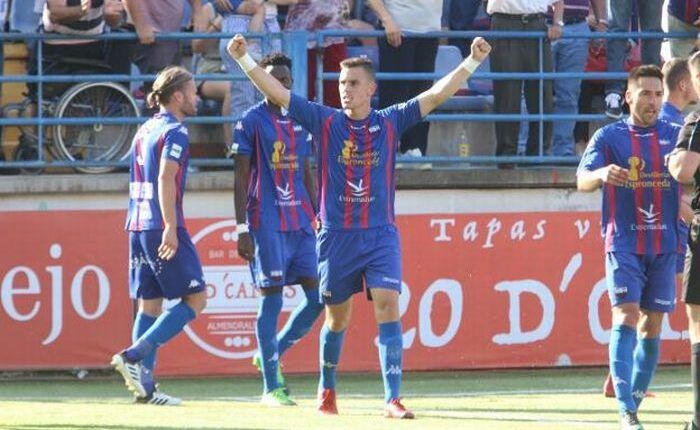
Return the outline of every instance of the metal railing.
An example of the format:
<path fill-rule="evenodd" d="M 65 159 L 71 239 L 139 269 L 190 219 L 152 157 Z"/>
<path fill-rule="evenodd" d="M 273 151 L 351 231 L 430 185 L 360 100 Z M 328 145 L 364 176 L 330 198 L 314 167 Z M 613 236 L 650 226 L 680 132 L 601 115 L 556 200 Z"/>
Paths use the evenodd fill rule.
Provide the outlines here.
<path fill-rule="evenodd" d="M 73 118 L 56 118 L 46 116 L 44 110 L 44 84 L 49 83 L 96 82 L 128 82 L 154 80 L 154 75 L 95 74 L 81 75 L 45 75 L 43 69 L 42 39 L 80 39 L 81 37 L 39 33 L 0 33 L 0 41 L 37 40 L 37 75 L 0 76 L 0 83 L 32 82 L 37 84 L 37 116 L 32 118 L 0 118 L 0 126 L 37 126 L 38 150 L 37 159 L 33 161 L 0 161 L 0 169 L 63 167 L 127 166 L 127 160 L 99 161 L 87 161 L 46 160 L 44 147 L 46 143 L 44 127 L 60 125 L 137 124 L 146 121 L 146 117 L 114 118 L 95 117 Z M 429 156 L 418 159 L 402 158 L 405 163 L 485 164 L 518 162 L 524 164 L 561 163 L 575 165 L 578 157 L 557 157 L 544 155 L 543 123 L 547 121 L 567 120 L 588 121 L 603 121 L 607 118 L 602 114 L 553 114 L 435 113 L 427 116 L 426 120 L 434 122 L 445 121 L 478 121 L 485 122 L 522 121 L 538 121 L 539 125 L 539 156 L 466 156 Z M 626 79 L 627 73 L 602 72 L 598 73 L 544 72 L 542 62 L 543 42 L 547 36 L 545 32 L 519 32 L 501 31 L 497 32 L 451 31 L 408 35 L 404 37 L 433 38 L 473 38 L 477 36 L 486 36 L 490 39 L 517 38 L 538 39 L 540 55 L 540 71 L 528 73 L 476 73 L 472 78 L 495 80 L 526 79 L 539 81 L 540 97 L 539 111 L 543 112 L 543 84 L 546 79 L 620 80 Z M 307 95 L 307 43 L 314 39 L 319 46 L 327 37 L 384 37 L 383 31 L 329 31 L 312 32 L 285 32 L 277 34 L 250 34 L 246 37 L 262 39 L 262 46 L 270 38 L 280 38 L 285 52 L 293 59 L 293 92 Z M 562 34 L 562 38 L 615 39 L 641 39 L 696 38 L 694 33 L 627 33 Z M 234 33 L 192 33 L 174 32 L 156 34 L 156 40 L 230 39 Z M 443 77 L 435 73 L 376 73 L 377 80 L 396 80 L 437 79 Z M 317 54 L 316 69 L 316 100 L 323 100 L 323 80 L 337 79 L 338 73 L 323 73 L 321 56 Z M 198 116 L 186 119 L 186 124 L 231 124 L 240 118 L 233 116 Z M 195 75 L 196 80 L 248 80 L 241 74 L 217 73 Z M 102 35 L 82 37 L 93 40 L 138 40 L 134 33 L 115 32 Z M 232 164 L 231 160 L 216 158 L 199 158 L 190 160 L 194 166 L 228 166 Z"/>

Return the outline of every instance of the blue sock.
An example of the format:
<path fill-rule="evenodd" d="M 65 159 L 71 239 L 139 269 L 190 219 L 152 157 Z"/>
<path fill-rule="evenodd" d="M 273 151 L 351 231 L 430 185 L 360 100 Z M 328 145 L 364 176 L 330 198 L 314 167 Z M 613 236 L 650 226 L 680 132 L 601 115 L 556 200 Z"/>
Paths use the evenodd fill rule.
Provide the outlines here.
<path fill-rule="evenodd" d="M 195 318 L 196 314 L 193 309 L 183 302 L 180 303 L 161 314 L 149 329 L 130 347 L 125 352 L 127 358 L 133 361 L 140 361 L 144 359 L 152 353 L 159 347 L 171 339 L 180 332 L 187 323 Z"/>
<path fill-rule="evenodd" d="M 659 338 L 643 338 L 638 340 L 637 346 L 634 351 L 634 364 L 632 376 L 632 393 L 635 402 L 638 408 L 649 386 L 654 375 L 659 355 Z"/>
<path fill-rule="evenodd" d="M 400 321 L 394 321 L 379 324 L 379 341 L 378 350 L 385 391 L 385 401 L 388 402 L 392 399 L 399 398 L 400 389 L 402 377 L 402 361 L 403 347 L 401 327 Z"/>
<path fill-rule="evenodd" d="M 132 332 L 132 342 L 136 342 L 153 324 L 158 318 L 139 311 L 134 321 Z M 142 359 L 142 365 L 152 372 L 154 371 L 156 356 L 156 352 L 155 350 Z"/>
<path fill-rule="evenodd" d="M 609 349 L 609 355 L 610 371 L 612 376 L 620 413 L 627 411 L 636 412 L 637 406 L 632 397 L 632 374 L 634 345 L 636 340 L 636 332 L 634 328 L 623 325 L 614 325 L 611 330 Z"/>
<path fill-rule="evenodd" d="M 278 388 L 277 377 L 278 360 L 279 358 L 276 332 L 278 317 L 282 308 L 283 301 L 281 292 L 261 297 L 256 324 L 256 333 L 261 359 L 264 388 L 266 393 Z"/>
<path fill-rule="evenodd" d="M 306 335 L 313 325 L 319 315 L 324 308 L 324 305 L 320 303 L 319 298 L 318 288 L 308 290 L 304 290 L 305 298 L 293 311 L 284 327 L 279 333 L 277 337 L 278 341 L 278 349 L 280 357 L 284 354 L 284 352 Z"/>
<path fill-rule="evenodd" d="M 339 360 L 344 338 L 345 330 L 338 332 L 331 331 L 325 323 L 320 332 L 320 362 L 321 372 L 319 384 L 319 390 L 326 389 L 335 389 L 336 382 L 335 379 L 336 370 Z"/>

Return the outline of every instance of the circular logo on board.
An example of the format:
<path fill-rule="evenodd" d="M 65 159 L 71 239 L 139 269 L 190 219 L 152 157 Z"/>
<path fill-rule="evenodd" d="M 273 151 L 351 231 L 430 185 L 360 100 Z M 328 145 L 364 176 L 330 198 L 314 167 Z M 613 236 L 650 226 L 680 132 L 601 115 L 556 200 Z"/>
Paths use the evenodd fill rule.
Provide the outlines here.
<path fill-rule="evenodd" d="M 196 247 L 202 263 L 207 295 L 207 306 L 201 314 L 184 328 L 186 335 L 200 348 L 218 357 L 229 359 L 243 359 L 252 357 L 257 350 L 257 345 L 255 333 L 256 319 L 260 296 L 253 284 L 248 262 L 238 256 L 236 243 L 239 235 L 235 232 L 236 220 L 226 220 L 207 225 L 191 237 Z M 284 289 L 284 298 L 283 313 L 289 313 L 296 307 L 304 296 L 302 289 L 298 286 Z"/>

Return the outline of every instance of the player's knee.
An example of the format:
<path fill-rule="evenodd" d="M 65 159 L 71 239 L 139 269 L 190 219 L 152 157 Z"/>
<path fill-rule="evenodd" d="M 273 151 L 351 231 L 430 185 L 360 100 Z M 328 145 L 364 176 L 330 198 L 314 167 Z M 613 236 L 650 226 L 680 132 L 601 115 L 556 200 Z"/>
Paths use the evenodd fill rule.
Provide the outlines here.
<path fill-rule="evenodd" d="M 638 332 L 642 338 L 657 338 L 660 336 L 664 312 L 651 312 L 647 311 L 642 313 L 639 319 Z"/>
<path fill-rule="evenodd" d="M 163 304 L 163 299 L 149 299 L 145 300 L 141 300 L 139 306 L 139 311 L 149 316 L 154 317 L 158 317 L 162 313 L 163 307 L 162 302 Z"/>
<path fill-rule="evenodd" d="M 326 312 L 325 324 L 331 331 L 338 332 L 345 330 L 349 324 L 350 318 L 350 313 Z"/>
<path fill-rule="evenodd" d="M 691 343 L 696 343 L 700 342 L 700 305 L 686 304 L 686 312 L 688 317 L 689 323 L 689 334 Z"/>
<path fill-rule="evenodd" d="M 205 309 L 207 300 L 205 292 L 201 292 L 186 296 L 182 300 L 198 315 Z"/>
<path fill-rule="evenodd" d="M 640 313 L 638 304 L 634 303 L 627 303 L 620 305 L 612 307 L 612 321 L 613 325 L 624 325 L 630 327 L 637 327 L 639 321 Z"/>

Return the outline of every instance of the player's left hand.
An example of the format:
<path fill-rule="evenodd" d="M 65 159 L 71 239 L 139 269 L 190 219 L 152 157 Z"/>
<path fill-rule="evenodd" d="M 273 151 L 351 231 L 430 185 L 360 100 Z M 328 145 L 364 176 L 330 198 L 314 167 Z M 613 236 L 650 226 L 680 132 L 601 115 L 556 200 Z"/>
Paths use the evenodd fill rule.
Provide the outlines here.
<path fill-rule="evenodd" d="M 471 56 L 475 61 L 483 62 L 488 56 L 491 50 L 491 46 L 485 39 L 481 37 L 476 37 L 473 41 L 470 48 L 471 52 Z"/>
<path fill-rule="evenodd" d="M 176 228 L 166 227 L 163 232 L 161 244 L 158 248 L 158 257 L 162 259 L 167 261 L 172 259 L 176 254 L 179 245 Z"/>

